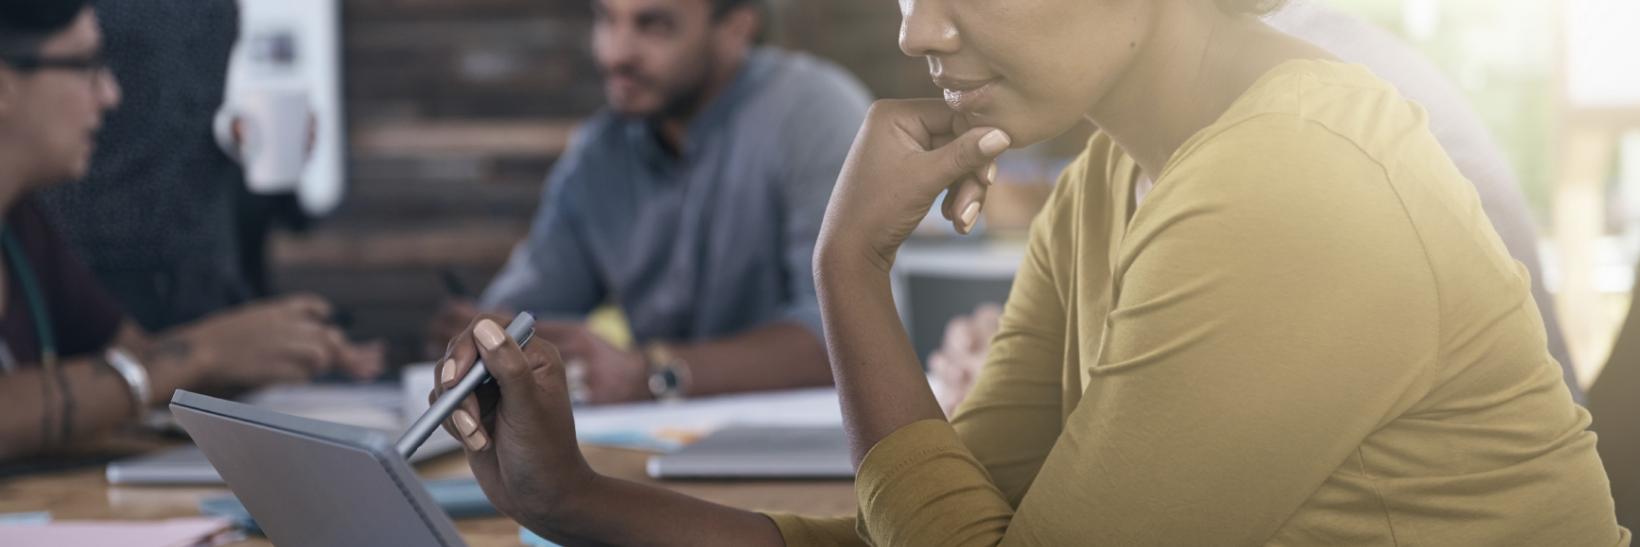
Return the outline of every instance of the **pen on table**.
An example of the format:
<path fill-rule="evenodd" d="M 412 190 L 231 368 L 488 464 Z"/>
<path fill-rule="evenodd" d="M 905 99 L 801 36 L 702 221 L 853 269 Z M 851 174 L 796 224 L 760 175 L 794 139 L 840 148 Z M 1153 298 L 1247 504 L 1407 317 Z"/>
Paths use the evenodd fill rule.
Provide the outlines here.
<path fill-rule="evenodd" d="M 345 331 L 351 329 L 355 322 L 355 317 L 351 309 L 343 307 L 335 307 L 329 316 L 327 317 L 325 322 L 332 326 Z"/>
<path fill-rule="evenodd" d="M 441 280 L 448 296 L 457 299 L 464 299 L 470 297 L 471 293 L 467 290 L 467 286 L 453 268 L 447 267 L 440 271 Z"/>
<path fill-rule="evenodd" d="M 441 423 L 446 420 L 462 401 L 476 390 L 478 386 L 490 379 L 490 375 L 483 360 L 478 360 L 454 387 L 447 391 L 431 404 L 428 410 L 412 424 L 396 444 L 397 452 L 407 460 L 426 440 Z M 518 314 L 506 329 L 507 334 L 522 348 L 533 337 L 535 320 L 531 314 L 524 312 Z"/>

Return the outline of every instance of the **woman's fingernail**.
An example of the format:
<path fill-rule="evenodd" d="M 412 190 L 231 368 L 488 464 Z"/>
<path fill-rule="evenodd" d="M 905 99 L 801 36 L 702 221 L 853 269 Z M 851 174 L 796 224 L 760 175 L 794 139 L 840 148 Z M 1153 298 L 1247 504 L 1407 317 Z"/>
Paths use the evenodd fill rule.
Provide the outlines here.
<path fill-rule="evenodd" d="M 459 432 L 465 437 L 470 437 L 477 430 L 478 425 L 472 416 L 464 410 L 457 410 L 452 413 L 452 418 Z"/>
<path fill-rule="evenodd" d="M 474 335 L 482 346 L 487 350 L 494 350 L 500 346 L 504 341 L 506 336 L 498 325 L 489 319 L 486 319 L 479 322 L 474 329 Z"/>
<path fill-rule="evenodd" d="M 1011 144 L 1011 139 L 1005 132 L 999 129 L 994 129 L 981 138 L 979 142 L 979 147 L 982 153 L 988 156 L 994 156 L 999 154 L 1006 150 Z"/>
<path fill-rule="evenodd" d="M 962 222 L 967 229 L 971 230 L 974 226 L 980 211 L 980 204 L 977 202 L 972 202 L 963 211 L 961 215 Z"/>
<path fill-rule="evenodd" d="M 441 366 L 441 382 L 447 386 L 448 386 L 454 383 L 456 379 L 455 364 L 453 360 L 446 360 Z"/>
<path fill-rule="evenodd" d="M 470 451 L 483 451 L 488 445 L 487 436 L 482 433 L 478 433 L 467 437 L 463 441 L 464 443 Z"/>
<path fill-rule="evenodd" d="M 996 181 L 998 173 L 998 167 L 996 163 L 992 161 L 987 171 L 985 183 L 988 184 L 994 184 Z"/>

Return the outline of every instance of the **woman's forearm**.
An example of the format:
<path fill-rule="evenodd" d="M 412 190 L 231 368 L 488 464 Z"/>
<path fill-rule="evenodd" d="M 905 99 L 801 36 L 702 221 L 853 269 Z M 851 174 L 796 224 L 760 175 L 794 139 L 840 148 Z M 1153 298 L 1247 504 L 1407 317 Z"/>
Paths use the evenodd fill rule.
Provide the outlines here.
<path fill-rule="evenodd" d="M 55 446 L 81 441 L 139 419 L 133 408 L 130 387 L 100 353 L 62 361 L 51 374 L 42 366 L 30 365 L 13 374 L 0 377 L 0 401 L 7 401 L 7 412 L 0 414 L 0 461 L 48 451 Z M 198 366 L 185 340 L 178 338 L 149 339 L 140 329 L 128 324 L 122 327 L 115 344 L 142 363 L 149 377 L 149 402 L 155 405 L 165 404 L 174 390 L 193 386 L 198 376 Z"/>
<path fill-rule="evenodd" d="M 582 492 L 566 502 L 567 512 L 550 518 L 513 515 L 520 522 L 543 537 L 563 545 L 683 546 L 705 545 L 781 546 L 785 543 L 773 521 L 761 514 L 724 506 L 655 487 L 603 476 L 595 476 Z"/>
<path fill-rule="evenodd" d="M 8 376 L 0 377 L 0 401 L 6 401 L 6 412 L 0 414 L 0 460 L 7 460 L 48 451 L 53 448 L 84 440 L 135 420 L 130 389 L 123 378 L 98 356 L 62 362 L 52 374 L 40 366 L 30 366 Z"/>
<path fill-rule="evenodd" d="M 943 418 L 943 414 L 929 387 L 918 358 L 894 306 L 887 264 L 866 259 L 867 253 L 838 251 L 822 252 L 816 262 L 817 286 L 827 338 L 829 356 L 856 467 L 878 442 L 900 428 L 921 420 Z"/>
<path fill-rule="evenodd" d="M 732 337 L 673 348 L 675 353 L 689 364 L 688 397 L 748 391 L 801 388 L 828 384 L 831 378 L 822 341 L 808 328 L 794 322 L 779 322 L 749 330 Z M 771 355 L 780 357 L 771 364 Z"/>
<path fill-rule="evenodd" d="M 167 405 L 174 391 L 180 389 L 199 389 L 205 362 L 196 345 L 184 332 L 171 332 L 153 337 L 133 322 L 127 321 L 120 329 L 114 343 L 117 348 L 127 352 L 141 363 L 148 375 L 151 389 L 151 403 L 158 405 Z"/>

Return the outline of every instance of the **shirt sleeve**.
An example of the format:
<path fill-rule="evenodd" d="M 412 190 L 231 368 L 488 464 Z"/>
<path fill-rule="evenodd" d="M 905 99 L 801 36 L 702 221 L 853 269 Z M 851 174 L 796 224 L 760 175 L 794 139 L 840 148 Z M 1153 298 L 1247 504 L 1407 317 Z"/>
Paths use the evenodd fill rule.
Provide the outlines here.
<path fill-rule="evenodd" d="M 788 547 L 823 547 L 866 546 L 857 530 L 857 518 L 853 516 L 835 517 L 810 517 L 779 513 L 771 513 L 766 515 L 774 521 Z"/>
<path fill-rule="evenodd" d="M 972 391 L 953 416 L 951 424 L 959 438 L 985 470 L 1011 507 L 1019 504 L 1061 431 L 1063 413 L 1066 307 L 1054 280 L 1054 261 L 1070 258 L 1056 256 L 1055 239 L 1071 227 L 1058 228 L 1056 224 L 1072 216 L 1063 210 L 1074 205 L 1074 190 L 1086 180 L 1091 159 L 1086 153 L 1064 170 L 1046 207 L 1033 219 L 1026 255 L 1015 278 L 999 326 Z"/>
<path fill-rule="evenodd" d="M 805 89 L 793 100 L 794 106 L 782 127 L 795 129 L 781 132 L 784 138 L 779 186 L 780 213 L 783 247 L 781 258 L 786 281 L 785 293 L 787 300 L 778 319 L 803 325 L 822 340 L 824 336 L 812 270 L 813 256 L 823 216 L 841 168 L 869 107 L 869 96 L 850 80 L 826 71 L 815 76 L 821 85 Z"/>
<path fill-rule="evenodd" d="M 1062 380 L 1061 375 L 1065 310 L 1052 278 L 1056 223 L 1067 216 L 1060 212 L 1073 204 L 1073 191 L 1083 178 L 1090 158 L 1083 154 L 1064 171 L 1047 206 L 1033 219 L 1026 256 L 1012 287 L 1001 323 L 974 389 L 954 417 L 951 428 L 937 421 L 895 436 L 931 436 L 933 440 L 917 439 L 899 443 L 908 447 L 944 442 L 954 434 L 971 453 L 970 462 L 982 467 L 1012 507 L 1023 496 L 1060 433 Z M 864 545 L 856 518 L 813 518 L 771 513 L 789 546 Z"/>
<path fill-rule="evenodd" d="M 509 259 L 481 297 L 480 306 L 486 309 L 505 309 L 551 314 L 583 315 L 603 302 L 607 288 L 598 275 L 577 211 L 578 190 L 587 175 L 580 167 L 587 133 L 582 133 L 565 153 L 548 178 L 541 202 L 527 238 L 516 246 Z"/>
<path fill-rule="evenodd" d="M 856 482 L 864 528 L 875 545 L 1262 545 L 1361 444 L 1363 439 L 1421 397 L 1437 354 L 1438 302 L 1425 250 L 1379 165 L 1330 132 L 1297 130 L 1298 121 L 1248 126 L 1202 150 L 1163 179 L 1132 221 L 1114 262 L 1113 305 L 1107 317 L 1083 317 L 1080 328 L 1103 333 L 1097 359 L 1086 363 L 1090 381 L 1017 509 L 955 431 L 937 419 L 908 425 L 881 441 L 865 458 Z M 1104 253 L 1099 245 L 1080 245 L 1077 253 Z"/>

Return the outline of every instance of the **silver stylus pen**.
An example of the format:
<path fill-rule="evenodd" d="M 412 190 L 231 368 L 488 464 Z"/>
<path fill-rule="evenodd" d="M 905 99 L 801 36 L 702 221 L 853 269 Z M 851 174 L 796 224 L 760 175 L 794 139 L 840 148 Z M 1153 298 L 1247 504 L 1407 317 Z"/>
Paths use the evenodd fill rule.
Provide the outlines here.
<path fill-rule="evenodd" d="M 397 451 L 405 460 L 409 460 L 411 456 L 455 409 L 467 397 L 475 391 L 477 387 L 489 379 L 490 375 L 483 360 L 478 360 L 456 386 L 440 396 L 418 420 L 412 424 L 396 444 Z M 526 312 L 520 312 L 506 329 L 507 334 L 522 348 L 533 337 L 535 320 L 533 316 Z"/>

